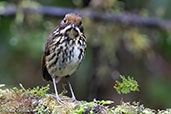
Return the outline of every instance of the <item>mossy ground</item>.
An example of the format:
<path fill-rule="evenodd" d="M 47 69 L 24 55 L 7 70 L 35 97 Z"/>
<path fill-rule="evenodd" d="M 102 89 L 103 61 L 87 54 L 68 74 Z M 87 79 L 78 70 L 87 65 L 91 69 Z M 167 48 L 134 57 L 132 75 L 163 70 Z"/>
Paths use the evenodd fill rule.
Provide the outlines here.
<path fill-rule="evenodd" d="M 48 91 L 49 87 L 50 86 L 42 87 L 38 87 L 31 89 L 26 89 L 21 85 L 20 84 L 21 89 L 16 88 L 8 89 L 0 89 L 0 113 L 7 114 L 11 113 L 16 114 L 26 113 L 43 114 L 157 114 L 155 113 L 162 114 L 171 114 L 171 109 L 169 109 L 161 111 L 157 111 L 147 108 L 146 108 L 138 103 L 124 103 L 124 102 L 120 105 L 109 107 L 108 105 L 112 103 L 112 101 L 106 101 L 102 100 L 102 101 L 95 100 L 91 102 L 81 101 L 77 101 L 73 102 L 70 98 L 62 95 L 60 96 L 64 102 L 63 104 L 59 104 L 54 96 L 46 93 Z"/>

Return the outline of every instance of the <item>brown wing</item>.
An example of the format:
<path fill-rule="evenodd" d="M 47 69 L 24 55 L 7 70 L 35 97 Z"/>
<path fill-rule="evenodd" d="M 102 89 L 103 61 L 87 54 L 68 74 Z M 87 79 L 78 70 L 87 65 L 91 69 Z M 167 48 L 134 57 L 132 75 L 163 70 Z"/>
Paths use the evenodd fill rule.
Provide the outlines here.
<path fill-rule="evenodd" d="M 50 75 L 47 70 L 45 63 L 45 53 L 42 58 L 42 74 L 44 79 L 48 81 L 51 80 L 52 82 L 52 79 Z"/>
<path fill-rule="evenodd" d="M 49 55 L 49 47 L 51 43 L 52 39 L 52 32 L 49 36 L 49 38 L 46 43 L 44 53 L 42 59 L 42 64 L 41 62 L 42 66 L 42 74 L 44 79 L 48 81 L 51 80 L 52 81 L 51 75 L 49 74 L 46 66 L 45 56 L 48 55 Z"/>

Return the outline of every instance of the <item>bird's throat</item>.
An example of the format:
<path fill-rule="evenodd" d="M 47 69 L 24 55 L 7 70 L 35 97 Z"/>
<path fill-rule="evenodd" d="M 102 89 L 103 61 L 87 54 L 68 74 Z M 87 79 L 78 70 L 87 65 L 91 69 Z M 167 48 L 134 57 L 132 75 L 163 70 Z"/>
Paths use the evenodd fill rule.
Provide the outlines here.
<path fill-rule="evenodd" d="M 77 37 L 78 36 L 78 32 L 76 30 L 72 29 L 71 30 L 68 35 L 69 37 L 73 39 Z"/>

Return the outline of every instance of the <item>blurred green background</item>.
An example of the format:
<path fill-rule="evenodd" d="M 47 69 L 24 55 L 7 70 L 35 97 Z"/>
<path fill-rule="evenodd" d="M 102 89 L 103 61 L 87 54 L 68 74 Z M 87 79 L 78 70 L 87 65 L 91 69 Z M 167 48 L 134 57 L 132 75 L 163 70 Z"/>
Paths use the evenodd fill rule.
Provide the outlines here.
<path fill-rule="evenodd" d="M 78 70 L 71 77 L 71 82 L 78 100 L 85 100 L 89 101 L 95 99 L 107 99 L 114 100 L 116 104 L 120 104 L 120 100 L 127 101 L 138 101 L 148 107 L 156 109 L 163 109 L 171 107 L 171 33 L 168 31 L 146 28 L 120 25 L 103 21 L 98 22 L 91 20 L 88 18 L 84 18 L 83 21 L 84 30 L 88 41 L 88 47 L 86 51 L 86 57 Z M 57 18 L 53 16 L 44 16 L 40 14 L 23 14 L 20 9 L 22 7 L 32 7 L 35 5 L 51 6 L 69 8 L 90 9 L 110 13 L 114 12 L 121 13 L 125 13 L 127 12 L 136 14 L 147 18 L 152 16 L 153 17 L 165 19 L 171 19 L 171 0 L 32 0 L 34 1 L 26 0 L 6 0 L 4 1 L 0 0 L 0 10 L 4 8 L 7 5 L 17 5 L 18 10 L 16 16 L 0 16 L 0 84 L 6 84 L 6 87 L 18 86 L 21 82 L 25 88 L 29 88 L 46 85 L 48 83 L 42 80 L 41 71 L 41 57 L 43 53 L 44 45 L 51 30 L 59 23 L 62 18 Z M 126 95 L 118 95 L 113 87 L 115 83 L 115 81 L 120 79 L 119 74 L 133 77 L 138 81 L 140 88 L 140 92 L 136 92 Z M 54 92 L 52 84 L 50 92 Z"/>

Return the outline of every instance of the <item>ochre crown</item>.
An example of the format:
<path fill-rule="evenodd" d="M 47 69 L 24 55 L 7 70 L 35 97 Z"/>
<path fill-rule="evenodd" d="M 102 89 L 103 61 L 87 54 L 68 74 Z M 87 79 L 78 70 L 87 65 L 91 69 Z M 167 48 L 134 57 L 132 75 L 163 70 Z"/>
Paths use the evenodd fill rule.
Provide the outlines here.
<path fill-rule="evenodd" d="M 66 14 L 65 17 L 66 21 L 67 19 L 67 24 L 72 24 L 79 25 L 82 19 L 79 15 L 72 13 L 68 14 Z"/>

